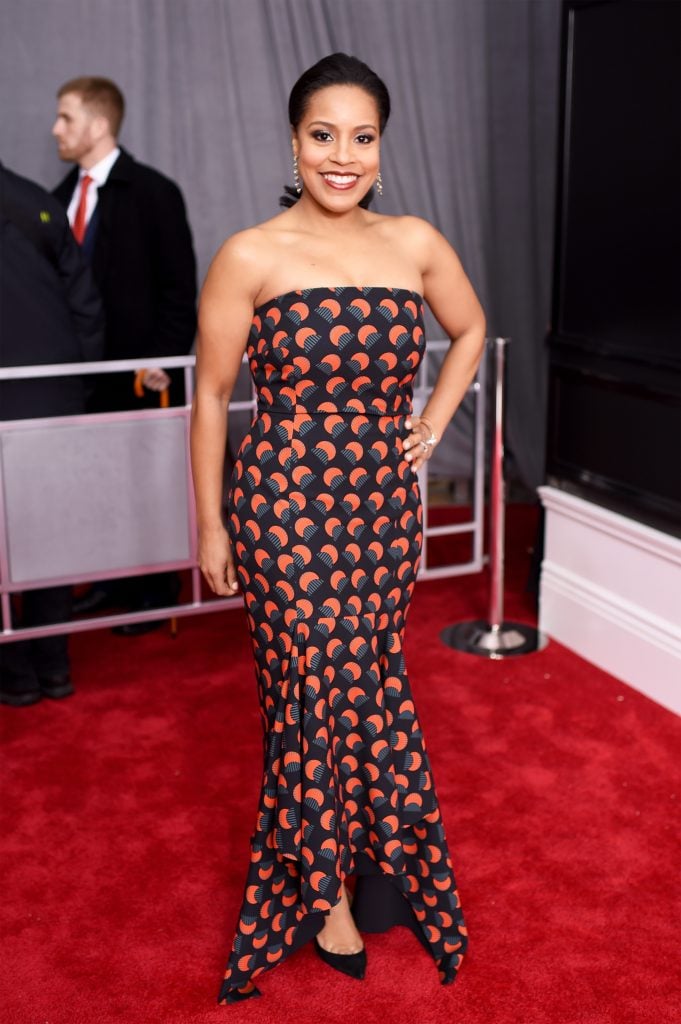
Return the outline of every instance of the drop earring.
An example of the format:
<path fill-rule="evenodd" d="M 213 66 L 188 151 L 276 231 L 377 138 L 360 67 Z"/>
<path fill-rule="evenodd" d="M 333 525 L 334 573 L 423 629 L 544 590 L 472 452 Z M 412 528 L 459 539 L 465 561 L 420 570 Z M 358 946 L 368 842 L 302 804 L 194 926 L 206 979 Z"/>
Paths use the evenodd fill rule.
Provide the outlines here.
<path fill-rule="evenodd" d="M 293 162 L 294 184 L 295 191 L 299 196 L 302 191 L 302 186 L 299 172 L 298 157 L 294 153 Z"/>
<path fill-rule="evenodd" d="M 375 180 L 376 190 L 379 197 L 383 197 L 383 186 L 382 177 L 380 171 L 379 171 Z"/>

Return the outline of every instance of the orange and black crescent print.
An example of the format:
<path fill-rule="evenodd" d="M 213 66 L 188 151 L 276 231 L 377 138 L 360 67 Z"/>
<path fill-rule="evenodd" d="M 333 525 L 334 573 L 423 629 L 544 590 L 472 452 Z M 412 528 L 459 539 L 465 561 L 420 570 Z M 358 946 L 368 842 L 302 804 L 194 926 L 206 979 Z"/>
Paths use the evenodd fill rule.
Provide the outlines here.
<path fill-rule="evenodd" d="M 453 981 L 466 948 L 466 934 L 427 754 L 411 694 L 402 651 L 405 620 L 417 572 L 422 540 L 422 510 L 417 479 L 403 453 L 404 422 L 412 410 L 412 384 L 425 348 L 421 295 L 401 288 L 311 288 L 280 295 L 256 309 L 247 350 L 258 395 L 258 413 L 240 448 L 230 487 L 228 524 L 254 648 L 264 733 L 264 771 L 243 903 L 219 1001 L 227 1002 L 252 989 L 252 981 L 319 932 L 346 876 L 358 876 L 353 909 L 361 928 L 362 904 L 387 887 L 402 916 L 432 953 L 443 983 Z"/>

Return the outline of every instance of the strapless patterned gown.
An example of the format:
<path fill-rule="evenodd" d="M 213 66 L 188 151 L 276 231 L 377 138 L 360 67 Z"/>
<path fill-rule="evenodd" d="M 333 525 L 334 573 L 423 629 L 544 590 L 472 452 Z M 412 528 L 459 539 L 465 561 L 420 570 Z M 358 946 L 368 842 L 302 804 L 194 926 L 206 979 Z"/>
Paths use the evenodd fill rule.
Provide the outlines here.
<path fill-rule="evenodd" d="M 421 295 L 401 288 L 316 287 L 279 295 L 255 310 L 247 354 L 259 401 L 256 417 L 240 448 L 229 491 L 229 528 L 252 639 L 264 732 L 264 770 L 244 897 L 219 1002 L 231 1002 L 263 972 L 278 964 L 324 927 L 325 913 L 339 901 L 342 879 L 356 875 L 353 913 L 361 931 L 382 931 L 396 923 L 410 926 L 433 956 L 443 983 L 453 982 L 466 946 L 466 933 L 429 764 L 410 689 L 402 651 L 405 620 L 417 573 L 422 539 L 422 514 L 417 479 L 404 456 L 405 419 L 412 410 L 412 384 L 425 346 Z"/>

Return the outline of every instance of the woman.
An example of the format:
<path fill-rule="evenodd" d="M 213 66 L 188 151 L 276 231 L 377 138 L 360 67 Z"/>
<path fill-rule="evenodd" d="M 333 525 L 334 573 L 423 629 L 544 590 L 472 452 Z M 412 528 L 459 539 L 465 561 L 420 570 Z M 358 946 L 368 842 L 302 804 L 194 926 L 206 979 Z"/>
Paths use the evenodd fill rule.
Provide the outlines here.
<path fill-rule="evenodd" d="M 389 116 L 390 100 L 383 82 L 359 59 L 334 53 L 305 72 L 291 91 L 290 108 L 296 202 L 281 214 L 228 240 L 215 257 L 202 292 L 191 449 L 199 517 L 199 564 L 214 593 L 227 596 L 242 586 L 254 651 L 264 729 L 264 776 L 244 900 L 219 1002 L 228 1004 L 259 993 L 252 980 L 311 939 L 325 963 L 361 980 L 367 963 L 360 930 L 381 931 L 397 922 L 411 927 L 435 959 L 443 984 L 453 981 L 465 948 L 466 936 L 431 774 L 401 655 L 404 623 L 418 567 L 422 518 L 416 472 L 429 457 L 474 376 L 484 343 L 484 315 L 454 251 L 437 230 L 418 218 L 382 216 L 365 208 L 373 185 L 380 191 L 380 138 Z M 228 404 L 246 346 L 258 394 L 258 413 L 240 449 L 230 486 L 228 528 L 220 520 Z M 422 321 L 423 297 L 453 341 L 422 416 L 412 414 L 411 387 L 425 346 Z M 352 911 L 346 881 L 355 881 Z"/>

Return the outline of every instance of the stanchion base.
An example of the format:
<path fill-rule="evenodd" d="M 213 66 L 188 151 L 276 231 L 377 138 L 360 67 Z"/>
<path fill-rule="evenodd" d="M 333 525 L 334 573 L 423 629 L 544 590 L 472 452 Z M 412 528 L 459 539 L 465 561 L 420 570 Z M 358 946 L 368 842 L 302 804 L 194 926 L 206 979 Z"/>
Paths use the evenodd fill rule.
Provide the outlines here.
<path fill-rule="evenodd" d="M 492 627 L 484 620 L 459 623 L 445 628 L 440 635 L 444 643 L 457 650 L 493 659 L 499 659 L 527 654 L 543 649 L 548 642 L 548 638 L 533 627 L 515 622 L 504 622 L 500 627 Z"/>

